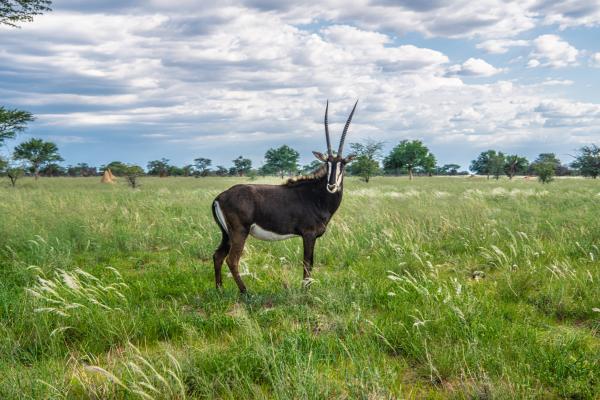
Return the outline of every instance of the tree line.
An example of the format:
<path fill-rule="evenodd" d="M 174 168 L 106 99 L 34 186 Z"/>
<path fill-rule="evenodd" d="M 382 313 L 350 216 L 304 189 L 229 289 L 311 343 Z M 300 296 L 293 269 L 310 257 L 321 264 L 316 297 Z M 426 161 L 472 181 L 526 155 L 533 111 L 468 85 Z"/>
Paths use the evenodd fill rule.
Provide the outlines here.
<path fill-rule="evenodd" d="M 181 167 L 171 164 L 169 159 L 164 158 L 147 162 L 146 169 L 138 165 L 116 161 L 97 167 L 82 163 L 75 165 L 63 166 L 59 163 L 63 161 L 56 144 L 39 138 L 33 138 L 16 146 L 10 157 L 0 157 L 0 174 L 7 176 L 14 186 L 19 177 L 28 174 L 37 178 L 41 176 L 68 176 L 77 177 L 96 176 L 109 168 L 114 175 L 132 177 L 144 175 L 164 177 L 171 176 L 193 176 L 197 177 L 218 176 L 259 176 L 275 175 L 281 177 L 309 173 L 319 167 L 320 162 L 316 160 L 301 167 L 299 163 L 300 153 L 287 145 L 269 149 L 265 152 L 263 165 L 253 169 L 252 161 L 241 155 L 233 160 L 231 166 L 217 165 L 213 167 L 211 159 L 202 157 L 194 159 L 192 163 Z M 458 164 L 438 165 L 436 158 L 421 140 L 401 140 L 387 155 L 383 155 L 383 142 L 366 140 L 360 143 L 350 143 L 351 150 L 356 156 L 355 161 L 348 166 L 348 173 L 360 177 L 367 182 L 375 175 L 408 175 L 410 180 L 416 175 L 468 175 Z M 580 148 L 569 165 L 562 163 L 554 153 L 542 153 L 532 162 L 517 154 L 505 154 L 500 151 L 488 150 L 481 153 L 470 163 L 469 170 L 474 173 L 497 179 L 504 174 L 510 179 L 517 175 L 535 175 L 544 183 L 551 181 L 554 176 L 579 175 L 597 178 L 600 173 L 600 147 L 593 144 Z M 6 139 L 12 139 L 25 130 L 28 123 L 34 120 L 34 116 L 25 111 L 7 109 L 0 106 L 0 146 Z"/>

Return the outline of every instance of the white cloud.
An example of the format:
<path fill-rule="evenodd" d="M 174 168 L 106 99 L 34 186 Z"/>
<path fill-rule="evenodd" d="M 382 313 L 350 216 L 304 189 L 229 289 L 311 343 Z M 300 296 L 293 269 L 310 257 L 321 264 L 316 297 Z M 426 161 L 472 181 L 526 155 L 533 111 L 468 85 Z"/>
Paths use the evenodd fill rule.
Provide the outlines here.
<path fill-rule="evenodd" d="M 545 86 L 569 86 L 573 84 L 574 83 L 572 80 L 568 80 L 564 79 L 563 80 L 557 79 L 551 79 L 549 78 L 544 81 L 541 84 Z"/>
<path fill-rule="evenodd" d="M 548 25 L 557 25 L 563 30 L 570 27 L 583 26 L 596 26 L 600 25 L 600 5 L 597 1 L 583 0 L 547 0 L 534 5 L 532 9 L 534 12 L 538 12 L 543 19 L 543 22 Z"/>
<path fill-rule="evenodd" d="M 600 52 L 595 52 L 590 58 L 590 62 L 591 66 L 600 68 Z"/>
<path fill-rule="evenodd" d="M 508 4 L 500 11 L 499 2 L 486 0 L 481 4 L 456 2 L 463 7 L 443 1 L 405 2 L 399 7 L 382 0 L 367 8 L 364 1 L 354 0 L 349 6 L 324 7 L 307 20 L 315 6 L 309 3 L 255 0 L 251 9 L 238 5 L 183 10 L 166 14 L 161 5 L 149 12 L 81 14 L 57 11 L 41 17 L 21 30 L 2 30 L 3 44 L 0 54 L 0 97 L 10 104 L 36 107 L 39 127 L 57 132 L 67 130 L 80 136 L 94 127 L 103 132 L 126 132 L 162 150 L 167 143 L 177 143 L 186 151 L 221 145 L 229 152 L 232 144 L 244 143 L 244 151 L 251 151 L 257 143 L 322 144 L 322 113 L 325 99 L 329 98 L 332 132 L 339 132 L 356 97 L 362 99 L 351 132 L 352 141 L 369 136 L 392 143 L 404 137 L 419 137 L 434 144 L 453 142 L 471 148 L 482 148 L 494 143 L 507 145 L 544 142 L 570 146 L 598 134 L 600 127 L 592 105 L 585 105 L 587 116 L 573 112 L 583 104 L 556 97 L 556 104 L 542 103 L 550 86 L 572 84 L 559 76 L 538 84 L 519 84 L 520 80 L 494 82 L 505 69 L 474 57 L 453 66 L 443 50 L 415 46 L 402 37 L 396 38 L 389 32 L 412 31 L 447 37 L 496 37 L 479 43 L 478 48 L 498 55 L 513 47 L 526 45 L 528 41 L 501 39 L 527 29 L 538 17 L 529 11 L 530 1 Z M 535 39 L 528 67 L 575 65 L 579 52 L 557 36 L 545 35 Z M 484 84 L 465 83 L 462 77 L 494 77 Z M 314 16 L 323 19 L 309 28 L 291 24 L 296 21 L 315 22 Z M 272 3 L 281 10 L 259 11 Z M 588 137 L 577 130 L 586 127 Z M 361 17 L 351 25 L 352 16 Z M 515 21 L 508 18 L 521 12 Z M 557 116 L 560 109 L 568 116 Z"/>
<path fill-rule="evenodd" d="M 558 25 L 562 29 L 575 26 L 598 26 L 600 22 L 600 3 L 593 0 L 525 0 L 517 1 L 495 0 L 482 0 L 475 2 L 468 0 L 351 0 L 343 2 L 339 0 L 323 0 L 317 3 L 310 0 L 218 0 L 203 3 L 201 8 L 193 0 L 177 1 L 177 11 L 173 7 L 171 1 L 159 0 L 146 1 L 136 0 L 96 2 L 81 0 L 55 0 L 54 9 L 94 12 L 112 15 L 123 13 L 134 15 L 170 15 L 195 16 L 201 9 L 204 15 L 228 8 L 240 10 L 245 9 L 255 12 L 275 14 L 287 23 L 294 25 L 309 24 L 318 21 L 354 25 L 368 30 L 401 34 L 414 31 L 430 37 L 479 38 L 499 39 L 513 37 L 543 24 Z M 192 19 L 180 26 L 181 31 L 189 32 L 210 29 L 214 19 L 206 19 L 197 25 Z"/>
<path fill-rule="evenodd" d="M 349 25 L 334 25 L 323 29 L 322 32 L 327 40 L 330 42 L 339 44 L 351 48 L 368 48 L 372 46 L 380 47 L 387 44 L 391 41 L 388 35 L 371 31 L 365 31 Z"/>
<path fill-rule="evenodd" d="M 463 109 L 459 111 L 459 112 L 452 116 L 451 121 L 454 122 L 473 122 L 480 121 L 483 116 L 480 112 L 476 110 L 471 106 Z"/>
<path fill-rule="evenodd" d="M 455 65 L 449 68 L 450 73 L 467 76 L 485 77 L 489 77 L 497 74 L 503 71 L 501 68 L 496 68 L 484 60 L 477 58 L 470 58 L 461 65 Z"/>
<path fill-rule="evenodd" d="M 533 42 L 534 48 L 531 54 L 531 58 L 528 66 L 531 67 L 543 66 L 555 68 L 577 65 L 577 58 L 579 54 L 578 50 L 562 39 L 558 36 L 553 34 L 547 34 L 537 37 Z"/>
<path fill-rule="evenodd" d="M 417 32 L 430 37 L 477 38 L 486 38 L 493 39 L 514 37 L 541 25 L 558 25 L 561 29 L 578 26 L 600 26 L 600 2 L 587 0 L 526 0 L 516 1 L 494 0 L 482 0 L 475 2 L 467 0 L 432 0 L 428 1 L 408 0 L 354 0 L 343 2 L 336 0 L 324 0 L 318 3 L 307 0 L 279 1 L 245 0 L 244 4 L 250 6 L 259 6 L 263 9 L 276 9 L 285 19 L 294 24 L 309 23 L 318 20 L 334 21 L 353 24 L 372 30 L 395 32 L 399 34 L 410 32 Z"/>
<path fill-rule="evenodd" d="M 593 129 L 597 133 L 600 126 L 600 104 L 577 102 L 572 102 L 561 99 L 544 100 L 533 110 L 537 113 L 544 119 L 544 126 L 550 128 L 568 128 L 585 127 Z"/>
<path fill-rule="evenodd" d="M 409 45 L 394 46 L 390 45 L 391 39 L 386 35 L 376 32 L 366 31 L 347 25 L 335 25 L 320 30 L 323 36 L 320 40 L 328 46 L 328 51 L 333 55 L 337 50 L 345 53 L 344 62 L 351 63 L 369 64 L 374 63 L 383 69 L 399 71 L 404 70 L 435 69 L 449 61 L 447 56 L 438 51 Z M 313 49 L 308 45 L 305 50 L 312 53 Z M 326 61 L 329 57 L 324 54 L 318 56 L 323 56 Z"/>
<path fill-rule="evenodd" d="M 49 136 L 45 136 L 45 139 L 55 142 L 59 144 L 82 143 L 88 143 L 92 142 L 89 138 L 80 136 L 62 135 L 47 135 Z"/>
<path fill-rule="evenodd" d="M 482 49 L 488 53 L 493 54 L 503 54 L 508 52 L 511 47 L 523 47 L 529 45 L 529 41 L 525 40 L 496 39 L 490 39 L 476 45 L 476 48 Z"/>

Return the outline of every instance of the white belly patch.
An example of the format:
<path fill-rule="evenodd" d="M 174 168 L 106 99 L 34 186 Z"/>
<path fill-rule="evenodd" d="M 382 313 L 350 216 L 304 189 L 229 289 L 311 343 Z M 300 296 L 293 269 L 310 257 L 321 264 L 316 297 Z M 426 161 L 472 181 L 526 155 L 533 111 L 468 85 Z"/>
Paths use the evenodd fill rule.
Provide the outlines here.
<path fill-rule="evenodd" d="M 255 223 L 250 226 L 250 234 L 256 238 L 262 240 L 271 241 L 275 241 L 287 239 L 298 235 L 291 234 L 287 234 L 281 235 L 264 229 Z"/>

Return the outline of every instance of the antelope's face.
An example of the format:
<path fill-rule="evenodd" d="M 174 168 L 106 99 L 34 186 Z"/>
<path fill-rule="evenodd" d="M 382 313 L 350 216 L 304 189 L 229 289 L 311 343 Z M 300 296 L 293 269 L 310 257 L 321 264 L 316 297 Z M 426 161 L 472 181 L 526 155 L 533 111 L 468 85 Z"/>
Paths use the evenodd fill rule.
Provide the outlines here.
<path fill-rule="evenodd" d="M 328 126 L 328 100 L 326 107 L 324 120 L 326 141 L 327 143 L 327 156 L 319 152 L 313 151 L 313 153 L 317 159 L 327 164 L 327 179 L 326 188 L 329 193 L 333 194 L 339 192 L 342 188 L 344 168 L 346 164 L 352 161 L 355 157 L 353 154 L 346 157 L 342 157 L 344 144 L 347 132 L 358 103 L 358 99 L 347 120 L 341 137 L 337 153 L 334 157 L 331 145 Z"/>
<path fill-rule="evenodd" d="M 330 193 L 334 194 L 341 190 L 343 181 L 343 176 L 346 165 L 354 159 L 355 155 L 350 155 L 344 158 L 337 156 L 326 156 L 318 152 L 313 152 L 317 159 L 327 164 L 327 173 L 326 190 Z"/>

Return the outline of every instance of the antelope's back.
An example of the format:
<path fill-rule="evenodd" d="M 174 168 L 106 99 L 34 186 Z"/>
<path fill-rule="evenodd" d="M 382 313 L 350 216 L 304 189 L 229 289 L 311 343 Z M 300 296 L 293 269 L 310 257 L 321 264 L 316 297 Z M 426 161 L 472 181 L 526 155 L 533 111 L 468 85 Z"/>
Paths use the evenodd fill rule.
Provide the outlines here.
<path fill-rule="evenodd" d="M 292 220 L 302 218 L 303 212 L 300 208 L 301 204 L 297 201 L 295 192 L 281 185 L 245 184 L 238 184 L 228 189 L 217 196 L 215 200 L 225 215 L 227 219 L 234 218 L 244 225 L 249 226 L 255 222 L 266 229 L 271 228 L 275 229 L 282 225 L 294 224 Z"/>

